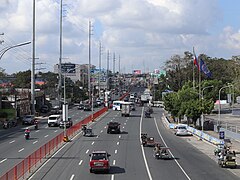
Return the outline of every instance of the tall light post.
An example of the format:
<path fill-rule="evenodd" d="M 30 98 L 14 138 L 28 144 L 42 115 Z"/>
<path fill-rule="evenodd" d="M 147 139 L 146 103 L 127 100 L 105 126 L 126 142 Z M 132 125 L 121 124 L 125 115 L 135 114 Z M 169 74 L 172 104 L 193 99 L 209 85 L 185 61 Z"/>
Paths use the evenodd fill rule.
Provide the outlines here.
<path fill-rule="evenodd" d="M 233 110 L 234 100 L 234 91 L 235 87 L 234 84 L 230 83 L 227 84 L 232 87 L 232 98 L 231 102 L 232 106 L 232 112 L 233 114 Z"/>
<path fill-rule="evenodd" d="M 203 108 L 203 104 L 204 94 L 204 90 L 209 88 L 213 88 L 215 86 L 212 85 L 210 86 L 208 86 L 203 88 L 201 93 L 202 101 L 202 108 Z M 202 133 L 204 129 L 203 130 L 204 122 L 204 118 L 203 109 L 202 111 L 202 122 L 201 120 L 202 128 Z"/>
<path fill-rule="evenodd" d="M 13 48 L 14 48 L 22 46 L 27 45 L 31 43 L 29 40 L 28 42 L 26 42 L 15 45 L 4 48 L 0 51 L 0 60 L 1 60 L 4 54 L 9 50 Z"/>
<path fill-rule="evenodd" d="M 221 111 L 220 113 L 221 109 L 221 103 L 220 102 L 221 98 L 221 94 L 220 94 L 222 89 L 227 88 L 233 86 L 231 85 L 227 85 L 229 86 L 225 86 L 219 89 L 219 100 L 218 113 L 218 120 L 217 124 L 218 128 L 221 122 Z"/>

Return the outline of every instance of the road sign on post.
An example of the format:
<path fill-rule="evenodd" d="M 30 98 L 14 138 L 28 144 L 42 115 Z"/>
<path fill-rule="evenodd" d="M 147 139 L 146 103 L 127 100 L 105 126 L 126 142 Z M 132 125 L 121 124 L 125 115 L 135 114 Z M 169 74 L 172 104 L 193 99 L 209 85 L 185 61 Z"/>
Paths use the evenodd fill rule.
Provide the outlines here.
<path fill-rule="evenodd" d="M 224 139 L 225 138 L 225 134 L 224 131 L 219 131 L 219 139 Z"/>

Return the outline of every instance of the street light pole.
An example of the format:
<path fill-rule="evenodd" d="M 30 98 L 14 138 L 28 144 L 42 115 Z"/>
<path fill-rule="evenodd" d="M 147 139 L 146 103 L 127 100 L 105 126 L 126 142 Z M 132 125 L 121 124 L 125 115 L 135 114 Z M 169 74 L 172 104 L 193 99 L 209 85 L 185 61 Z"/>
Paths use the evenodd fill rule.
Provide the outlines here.
<path fill-rule="evenodd" d="M 1 50 L 0 53 L 0 60 L 1 60 L 4 54 L 9 50 L 13 48 L 14 48 L 26 45 L 32 43 L 29 41 L 27 42 L 21 43 L 16 45 L 7 47 Z"/>
<path fill-rule="evenodd" d="M 218 120 L 217 124 L 218 128 L 221 122 L 221 111 L 220 113 L 221 107 L 221 102 L 220 104 L 221 96 L 220 98 L 221 94 L 220 94 L 222 89 L 227 88 L 233 86 L 231 85 L 227 85 L 229 86 L 225 86 L 219 89 L 219 100 L 218 113 Z"/>

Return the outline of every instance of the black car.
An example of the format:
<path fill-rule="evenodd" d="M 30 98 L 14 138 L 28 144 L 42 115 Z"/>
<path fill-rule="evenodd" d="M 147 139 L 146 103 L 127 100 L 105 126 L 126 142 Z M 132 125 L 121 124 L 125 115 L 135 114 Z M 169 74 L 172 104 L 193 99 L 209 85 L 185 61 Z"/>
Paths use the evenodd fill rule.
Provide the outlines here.
<path fill-rule="evenodd" d="M 83 110 L 84 109 L 84 105 L 83 104 L 79 104 L 78 109 L 79 110 Z"/>
<path fill-rule="evenodd" d="M 85 104 L 84 107 L 84 111 L 91 111 L 92 109 L 91 105 L 89 104 Z"/>
<path fill-rule="evenodd" d="M 66 128 L 68 128 L 72 126 L 73 124 L 72 120 L 70 119 L 72 118 L 68 118 L 68 120 L 66 121 L 61 120 L 59 126 L 59 128 L 64 128 L 64 127 L 66 123 Z"/>
<path fill-rule="evenodd" d="M 108 125 L 107 130 L 108 135 L 110 133 L 119 133 L 117 134 L 121 133 L 120 128 L 120 123 L 116 122 L 110 122 L 106 125 Z"/>

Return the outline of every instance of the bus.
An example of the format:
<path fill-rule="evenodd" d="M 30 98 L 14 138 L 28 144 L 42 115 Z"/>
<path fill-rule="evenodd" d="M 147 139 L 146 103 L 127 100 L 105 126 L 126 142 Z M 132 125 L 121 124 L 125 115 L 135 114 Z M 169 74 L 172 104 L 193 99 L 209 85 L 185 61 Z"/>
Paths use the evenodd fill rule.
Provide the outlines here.
<path fill-rule="evenodd" d="M 116 111 L 120 111 L 121 109 L 121 104 L 125 103 L 123 102 L 125 101 L 113 101 L 113 104 L 112 109 Z"/>

